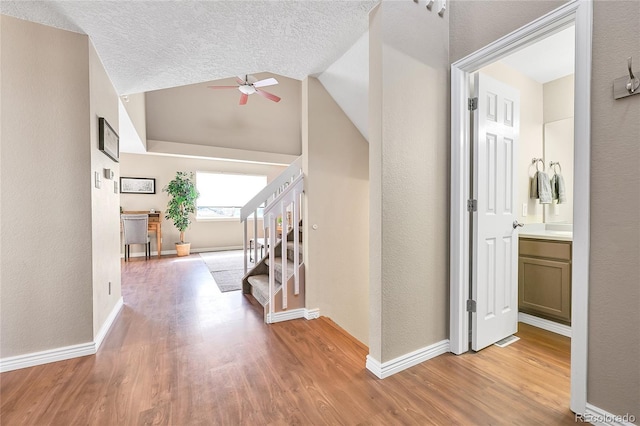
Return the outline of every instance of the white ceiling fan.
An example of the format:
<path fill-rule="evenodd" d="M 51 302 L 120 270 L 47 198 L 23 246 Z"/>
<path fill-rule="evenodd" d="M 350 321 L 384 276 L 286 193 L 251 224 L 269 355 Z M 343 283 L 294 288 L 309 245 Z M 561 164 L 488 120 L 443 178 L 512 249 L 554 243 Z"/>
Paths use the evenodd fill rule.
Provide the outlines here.
<path fill-rule="evenodd" d="M 281 98 L 273 94 L 260 89 L 262 87 L 264 87 L 278 84 L 278 81 L 274 78 L 269 78 L 258 81 L 253 75 L 244 75 L 235 77 L 238 84 L 238 86 L 207 86 L 208 88 L 215 89 L 222 89 L 237 88 L 241 93 L 239 105 L 246 105 L 249 95 L 256 93 L 274 102 L 279 102 Z"/>

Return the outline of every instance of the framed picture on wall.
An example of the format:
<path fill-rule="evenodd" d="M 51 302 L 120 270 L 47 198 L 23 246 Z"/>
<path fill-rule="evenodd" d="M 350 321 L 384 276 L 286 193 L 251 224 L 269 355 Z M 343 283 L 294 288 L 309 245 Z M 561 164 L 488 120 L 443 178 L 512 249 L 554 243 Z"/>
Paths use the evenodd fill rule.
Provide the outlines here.
<path fill-rule="evenodd" d="M 101 151 L 115 162 L 119 162 L 119 136 L 108 123 L 105 118 L 101 117 L 99 119 L 99 150 Z"/>
<path fill-rule="evenodd" d="M 155 178 L 124 177 L 120 177 L 120 193 L 127 194 L 125 193 L 134 194 L 156 194 Z"/>

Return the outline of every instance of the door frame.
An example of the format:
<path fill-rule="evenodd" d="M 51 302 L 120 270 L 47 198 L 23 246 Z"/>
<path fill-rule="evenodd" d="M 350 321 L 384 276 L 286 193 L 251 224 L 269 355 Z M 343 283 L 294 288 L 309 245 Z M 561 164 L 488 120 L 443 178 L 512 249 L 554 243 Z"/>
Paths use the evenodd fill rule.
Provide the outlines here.
<path fill-rule="evenodd" d="M 570 407 L 573 412 L 582 413 L 586 411 L 587 380 L 589 252 L 590 240 L 590 125 L 592 30 L 592 3 L 588 0 L 573 0 L 494 42 L 451 64 L 451 176 L 450 251 L 450 351 L 456 354 L 467 352 L 469 345 L 469 320 L 465 302 L 469 299 L 469 249 L 470 223 L 466 200 L 470 197 L 470 139 L 471 133 L 468 110 L 469 78 L 472 73 L 521 48 L 534 43 L 548 34 L 575 23 L 574 160 L 574 194 L 573 235 L 571 372 L 571 398 Z"/>

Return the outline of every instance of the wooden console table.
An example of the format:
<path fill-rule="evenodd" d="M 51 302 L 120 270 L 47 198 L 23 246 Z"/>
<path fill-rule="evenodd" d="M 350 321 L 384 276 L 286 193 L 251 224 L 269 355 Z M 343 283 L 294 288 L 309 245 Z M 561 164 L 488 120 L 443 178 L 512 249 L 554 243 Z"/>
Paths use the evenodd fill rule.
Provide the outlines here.
<path fill-rule="evenodd" d="M 161 216 L 161 212 L 157 211 L 151 214 L 149 211 L 123 211 L 122 214 L 146 214 L 149 216 L 148 225 L 148 231 L 153 231 L 156 235 L 157 246 L 158 258 L 161 258 L 162 244 Z"/>

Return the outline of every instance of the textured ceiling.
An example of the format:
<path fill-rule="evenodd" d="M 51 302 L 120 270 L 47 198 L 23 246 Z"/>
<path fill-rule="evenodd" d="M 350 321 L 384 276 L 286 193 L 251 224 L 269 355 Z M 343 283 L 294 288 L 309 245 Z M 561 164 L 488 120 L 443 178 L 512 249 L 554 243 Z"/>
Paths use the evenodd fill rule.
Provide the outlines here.
<path fill-rule="evenodd" d="M 3 14 L 85 34 L 90 36 L 118 93 L 129 94 L 219 79 L 246 73 L 269 72 L 300 80 L 323 71 L 353 45 L 368 28 L 368 13 L 379 0 L 338 0 L 252 1 L 238 0 L 216 1 L 21 1 L 1 0 L 0 5 Z"/>

